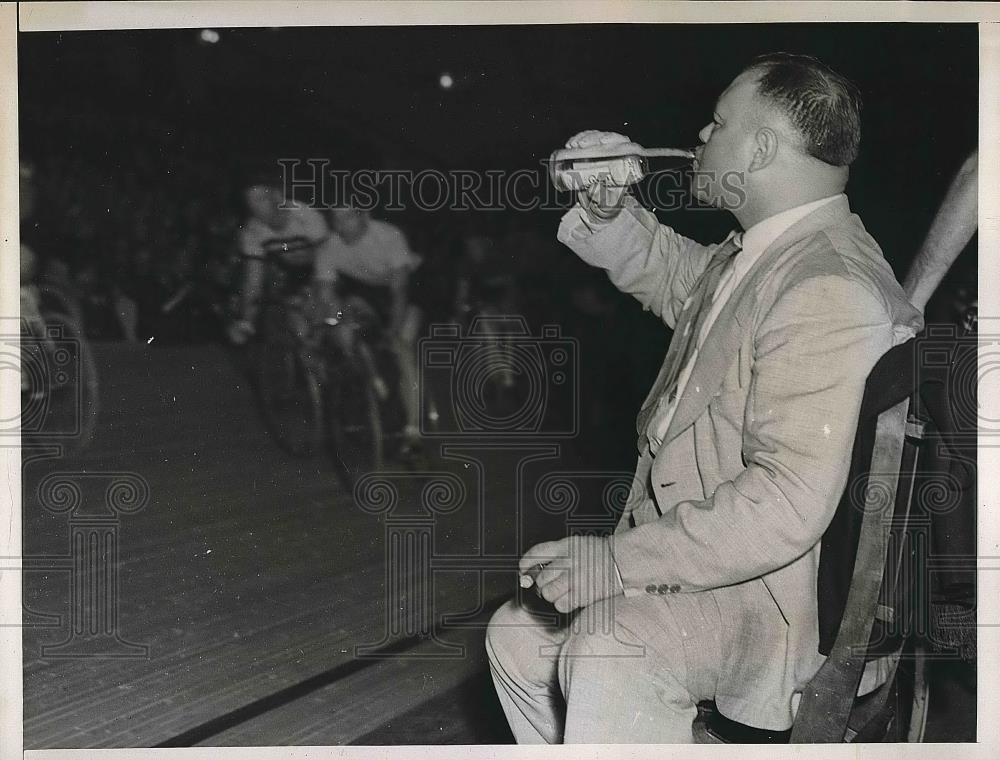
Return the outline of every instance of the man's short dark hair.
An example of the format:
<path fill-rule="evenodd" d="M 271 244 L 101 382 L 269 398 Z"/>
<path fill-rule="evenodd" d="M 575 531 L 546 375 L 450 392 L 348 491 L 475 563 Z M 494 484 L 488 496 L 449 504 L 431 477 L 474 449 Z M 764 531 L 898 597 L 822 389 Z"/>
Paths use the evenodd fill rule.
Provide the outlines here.
<path fill-rule="evenodd" d="M 803 148 L 810 155 L 832 166 L 848 166 L 858 157 L 860 142 L 860 115 L 862 104 L 859 90 L 853 83 L 811 56 L 786 53 L 774 53 L 756 57 L 744 71 L 759 71 L 758 93 L 768 99 L 782 111 L 803 137 Z"/>

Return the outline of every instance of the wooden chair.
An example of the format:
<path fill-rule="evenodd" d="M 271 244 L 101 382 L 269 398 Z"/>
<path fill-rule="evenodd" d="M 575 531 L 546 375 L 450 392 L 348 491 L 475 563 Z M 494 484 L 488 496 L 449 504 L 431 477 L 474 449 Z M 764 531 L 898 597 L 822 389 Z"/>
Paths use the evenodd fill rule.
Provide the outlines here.
<path fill-rule="evenodd" d="M 711 703 L 702 703 L 693 729 L 696 743 L 794 743 L 903 741 L 919 739 L 907 726 L 922 724 L 921 708 L 925 705 L 921 659 L 913 656 L 913 639 L 908 634 L 912 612 L 912 575 L 900 571 L 914 549 L 907 537 L 913 521 L 912 502 L 923 424 L 909 412 L 911 399 L 917 392 L 916 340 L 911 340 L 886 352 L 870 373 L 865 389 L 847 485 L 832 522 L 823 536 L 817 592 L 819 596 L 820 652 L 828 658 L 804 691 L 791 730 L 771 731 L 746 726 L 724 718 Z M 887 657 L 891 673 L 883 686 L 860 698 L 856 696 L 866 663 L 877 657 Z"/>

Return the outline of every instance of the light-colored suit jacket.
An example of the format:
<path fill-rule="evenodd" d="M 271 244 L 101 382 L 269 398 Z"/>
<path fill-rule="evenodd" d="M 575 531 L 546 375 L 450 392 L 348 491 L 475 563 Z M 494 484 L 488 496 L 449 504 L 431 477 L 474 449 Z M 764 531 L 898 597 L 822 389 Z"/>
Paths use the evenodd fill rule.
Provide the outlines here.
<path fill-rule="evenodd" d="M 824 661 L 818 650 L 817 577 L 821 538 L 844 490 L 865 379 L 882 353 L 911 337 L 922 327 L 921 315 L 909 304 L 878 246 L 841 195 L 794 224 L 766 249 L 736 288 L 704 340 L 661 447 L 653 458 L 645 447 L 645 424 L 659 399 L 649 396 L 639 413 L 640 450 L 635 485 L 612 542 L 626 596 L 703 592 L 714 595 L 735 643 L 725 655 L 715 701 L 723 715 L 760 728 L 785 729 L 791 725 L 799 693 Z M 715 250 L 679 235 L 632 201 L 612 223 L 590 234 L 572 210 L 565 217 L 558 237 L 586 262 L 606 269 L 612 282 L 673 327 L 687 295 Z"/>

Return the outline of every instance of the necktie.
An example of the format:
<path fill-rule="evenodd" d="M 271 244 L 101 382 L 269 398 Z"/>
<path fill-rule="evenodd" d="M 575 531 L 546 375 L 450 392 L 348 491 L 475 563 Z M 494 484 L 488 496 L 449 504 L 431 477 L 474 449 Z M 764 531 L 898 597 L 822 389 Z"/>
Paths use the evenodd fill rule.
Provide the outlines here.
<path fill-rule="evenodd" d="M 653 398 L 660 402 L 651 406 L 639 421 L 639 434 L 645 433 L 655 411 L 668 407 L 674 400 L 681 371 L 690 360 L 697 345 L 698 337 L 711 309 L 713 297 L 727 264 L 742 247 L 736 242 L 737 236 L 731 235 L 713 254 L 706 268 L 691 290 L 676 324 L 675 329 L 664 363 L 660 380 Z"/>

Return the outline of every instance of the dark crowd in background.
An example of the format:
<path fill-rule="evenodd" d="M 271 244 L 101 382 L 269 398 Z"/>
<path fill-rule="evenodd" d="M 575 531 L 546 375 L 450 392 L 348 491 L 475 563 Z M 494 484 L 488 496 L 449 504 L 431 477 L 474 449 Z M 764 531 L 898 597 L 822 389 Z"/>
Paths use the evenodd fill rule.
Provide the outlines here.
<path fill-rule="evenodd" d="M 246 163 L 266 157 L 321 157 L 348 170 L 389 167 L 536 168 L 539 159 L 581 128 L 616 129 L 647 145 L 693 145 L 720 86 L 753 54 L 787 48 L 814 54 L 858 82 L 866 99 L 862 157 L 854 168 L 849 197 L 901 279 L 951 176 L 976 141 L 976 112 L 960 106 L 976 99 L 976 27 L 843 26 L 839 36 L 807 25 L 694 29 L 607 27 L 376 29 L 221 30 L 210 43 L 195 30 L 29 35 L 22 42 L 20 71 L 33 85 L 21 88 L 21 153 L 33 166 L 36 202 L 21 234 L 38 258 L 36 278 L 78 298 L 88 339 L 159 345 L 222 342 L 239 293 L 237 233 L 244 216 L 238 182 Z M 613 399 L 617 413 L 598 405 L 583 408 L 583 425 L 630 425 L 669 338 L 660 324 L 555 241 L 559 211 L 422 211 L 414 208 L 378 215 L 399 226 L 425 262 L 416 280 L 429 322 L 455 319 L 455 270 L 471 239 L 487 239 L 492 267 L 513 286 L 513 305 L 535 331 L 552 322 L 580 341 L 583 398 Z M 975 260 L 956 266 L 928 313 L 928 322 L 953 319 L 953 302 L 975 290 Z M 702 240 L 722 239 L 732 221 L 720 214 L 681 212 L 660 214 L 663 220 Z M 703 66 L 678 65 L 723 35 L 731 42 Z M 617 66 L 579 63 L 595 45 L 622 52 Z M 441 89 L 443 71 L 454 72 L 454 92 Z"/>

